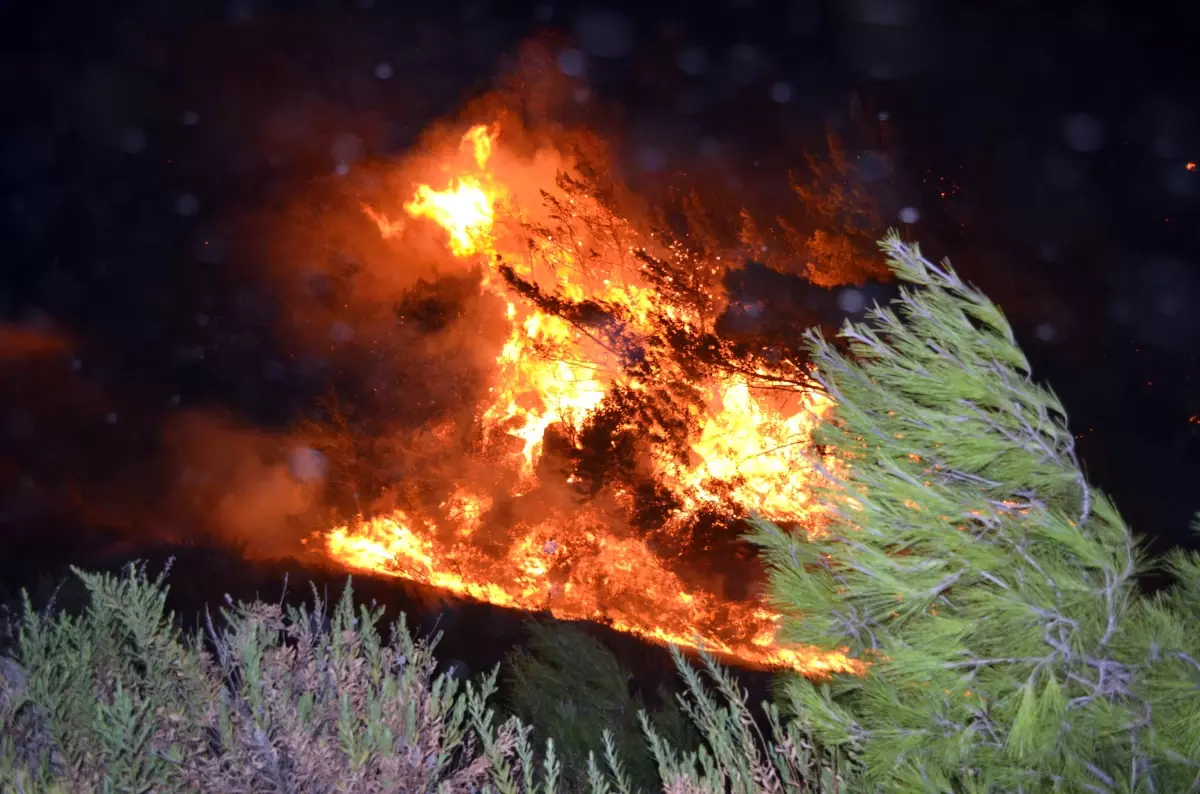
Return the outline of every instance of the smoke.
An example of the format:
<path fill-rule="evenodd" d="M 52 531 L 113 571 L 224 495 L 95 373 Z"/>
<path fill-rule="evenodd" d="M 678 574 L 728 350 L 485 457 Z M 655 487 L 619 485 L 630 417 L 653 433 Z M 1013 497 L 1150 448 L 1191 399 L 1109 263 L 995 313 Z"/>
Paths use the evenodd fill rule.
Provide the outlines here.
<path fill-rule="evenodd" d="M 302 444 L 288 434 L 257 430 L 229 416 L 209 411 L 172 412 L 106 378 L 102 358 L 78 352 L 67 336 L 24 326 L 0 327 L 0 439 L 6 452 L 0 459 L 0 525 L 4 540 L 26 557 L 35 554 L 112 555 L 158 543 L 200 543 L 206 538 L 244 549 L 248 557 L 284 556 L 298 552 L 305 520 L 319 503 L 323 480 L 319 457 L 305 456 Z M 67 548 L 52 539 L 62 532 Z"/>
<path fill-rule="evenodd" d="M 173 476 L 160 510 L 170 525 L 190 525 L 201 533 L 242 549 L 249 558 L 275 558 L 301 553 L 306 519 L 319 502 L 324 475 L 318 454 L 286 437 L 238 425 L 233 419 L 211 413 L 191 412 L 172 418 L 163 429 L 163 451 Z"/>
<path fill-rule="evenodd" d="M 68 341 L 62 334 L 36 324 L 17 325 L 0 323 L 0 362 L 5 361 L 20 360 L 36 356 L 42 356 L 52 353 L 61 353 L 67 349 Z"/>

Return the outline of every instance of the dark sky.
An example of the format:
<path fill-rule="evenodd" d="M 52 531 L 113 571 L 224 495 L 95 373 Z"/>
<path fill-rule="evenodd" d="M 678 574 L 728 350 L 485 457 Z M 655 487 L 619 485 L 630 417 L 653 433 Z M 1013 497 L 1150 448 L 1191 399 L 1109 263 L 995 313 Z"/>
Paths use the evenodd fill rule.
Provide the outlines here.
<path fill-rule="evenodd" d="M 1187 521 L 1200 506 L 1200 437 L 1197 351 L 1200 340 L 1200 176 L 1185 165 L 1200 158 L 1196 69 L 1190 70 L 1200 18 L 1193 5 L 882 0 L 692 3 L 529 4 L 486 2 L 71 2 L 5 3 L 0 31 L 0 147 L 0 235 L 4 252 L 0 322 L 53 325 L 72 339 L 72 355 L 97 397 L 82 401 L 70 436 L 83 446 L 106 433 L 142 433 L 113 413 L 138 414 L 150 435 L 161 416 L 187 405 L 221 405 L 253 424 L 283 423 L 292 405 L 312 397 L 280 374 L 286 345 L 270 333 L 269 302 L 247 278 L 265 256 L 231 232 L 230 221 L 276 204 L 317 179 L 402 151 L 427 124 L 487 87 L 522 39 L 549 27 L 569 35 L 563 69 L 585 68 L 596 101 L 619 107 L 629 169 L 704 171 L 718 157 L 745 192 L 783 189 L 782 171 L 855 101 L 867 115 L 884 114 L 904 153 L 899 165 L 920 218 L 913 234 L 991 294 L 1011 317 L 1038 371 L 1065 400 L 1092 478 L 1113 493 L 1136 531 L 1170 543 L 1187 542 Z M 29 424 L 11 419 L 5 427 L 29 443 Z"/>

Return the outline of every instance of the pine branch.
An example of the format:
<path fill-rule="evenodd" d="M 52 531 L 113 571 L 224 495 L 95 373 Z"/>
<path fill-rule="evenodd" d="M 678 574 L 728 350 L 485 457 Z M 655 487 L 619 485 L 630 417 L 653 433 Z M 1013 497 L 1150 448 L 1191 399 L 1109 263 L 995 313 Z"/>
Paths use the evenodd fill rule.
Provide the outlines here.
<path fill-rule="evenodd" d="M 825 687 L 794 680 L 787 689 L 801 715 L 827 744 L 855 746 L 875 782 L 887 785 L 911 781 L 973 791 L 1027 791 L 1055 785 L 1069 790 L 1194 791 L 1196 768 L 1185 760 L 1200 750 L 1200 725 L 1183 727 L 1180 714 L 1200 715 L 1200 668 L 1192 665 L 1200 633 L 1190 584 L 1157 601 L 1138 595 L 1135 580 L 1148 567 L 1134 538 L 1111 503 L 1085 480 L 1061 402 L 1031 378 L 1031 369 L 1000 309 L 959 277 L 948 262 L 933 264 L 893 233 L 881 245 L 904 287 L 894 306 L 871 310 L 864 324 L 847 324 L 840 333 L 850 352 L 840 352 L 817 331 L 807 333 L 819 383 L 838 405 L 815 439 L 834 451 L 842 466 L 813 465 L 827 478 L 819 493 L 830 520 L 825 534 L 808 541 L 759 521 L 755 535 L 771 570 L 774 601 L 794 618 L 783 627 L 787 638 L 831 648 L 846 647 L 871 665 L 865 679 L 837 680 Z M 1176 557 L 1176 571 L 1197 580 L 1191 560 Z"/>

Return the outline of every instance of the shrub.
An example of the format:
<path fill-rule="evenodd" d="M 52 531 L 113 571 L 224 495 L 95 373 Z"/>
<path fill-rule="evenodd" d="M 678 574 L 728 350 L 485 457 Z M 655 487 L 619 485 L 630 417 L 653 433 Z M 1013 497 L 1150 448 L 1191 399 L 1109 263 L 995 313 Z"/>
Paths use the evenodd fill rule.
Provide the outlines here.
<path fill-rule="evenodd" d="M 612 651 L 576 625 L 530 622 L 528 643 L 509 654 L 504 666 L 510 705 L 515 714 L 542 736 L 552 737 L 564 768 L 564 781 L 570 788 L 585 789 L 588 754 L 601 745 L 605 730 L 609 730 L 617 753 L 633 786 L 645 790 L 659 785 L 655 763 L 640 726 L 639 714 L 648 710 L 632 690 L 633 675 L 622 666 Z M 692 748 L 698 741 L 678 706 L 675 695 L 661 688 L 658 693 L 661 705 L 650 714 L 650 724 L 674 747 Z"/>
<path fill-rule="evenodd" d="M 600 730 L 601 754 L 574 755 L 577 766 L 564 773 L 551 736 L 537 753 L 529 729 L 514 717 L 499 724 L 485 703 L 495 690 L 496 673 L 460 692 L 453 677 L 434 677 L 433 643 L 415 642 L 400 619 L 386 644 L 375 628 L 381 613 L 353 605 L 349 583 L 331 615 L 314 589 L 314 607 L 284 610 L 273 604 L 227 604 L 221 630 L 209 618 L 204 636 L 180 638 L 165 607 L 165 573 L 150 581 L 142 567 L 130 565 L 122 577 L 76 571 L 91 600 L 80 617 L 35 610 L 26 595 L 16 660 L 0 656 L 0 791 L 33 792 L 405 792 L 539 794 L 584 788 L 594 794 L 637 791 L 619 748 L 633 748 L 629 736 Z M 708 656 L 702 662 L 719 690 L 714 696 L 677 650 L 674 659 L 690 691 L 678 700 L 703 742 L 697 750 L 679 753 L 663 733 L 673 722 L 640 714 L 636 720 L 648 741 L 641 783 L 677 794 L 850 790 L 796 724 L 782 725 L 777 710 L 766 710 L 778 738 L 769 742 L 760 732 L 733 680 Z M 616 665 L 600 668 L 623 681 Z M 594 662 L 605 655 L 593 647 Z"/>
<path fill-rule="evenodd" d="M 528 730 L 512 719 L 497 727 L 485 701 L 495 690 L 495 674 L 461 692 L 453 678 L 433 677 L 432 644 L 413 641 L 402 620 L 393 627 L 391 641 L 385 644 L 375 627 L 382 613 L 354 606 L 349 583 L 322 633 L 327 607 L 316 594 L 313 609 L 286 610 L 272 604 L 227 605 L 224 628 L 217 630 L 209 617 L 207 637 L 180 638 L 170 622 L 162 576 L 152 581 L 132 565 L 123 577 L 76 572 L 92 598 L 83 616 L 39 613 L 27 602 L 18 635 L 20 668 L 9 660 L 0 688 L 0 790 L 92 792 L 247 791 L 312 792 L 437 792 L 516 791 L 515 775 L 533 774 Z M 552 789 L 559 771 L 551 750 L 538 771 Z"/>

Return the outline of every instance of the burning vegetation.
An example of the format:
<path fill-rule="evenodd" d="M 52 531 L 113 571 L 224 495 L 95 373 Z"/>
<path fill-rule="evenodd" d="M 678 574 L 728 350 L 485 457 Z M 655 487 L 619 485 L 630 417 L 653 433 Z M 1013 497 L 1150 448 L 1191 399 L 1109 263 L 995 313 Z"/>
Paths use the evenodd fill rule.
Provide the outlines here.
<path fill-rule="evenodd" d="M 831 404 L 811 380 L 801 351 L 788 345 L 733 340 L 718 327 L 729 301 L 724 285 L 729 262 L 708 252 L 697 254 L 664 225 L 630 223 L 616 211 L 616 198 L 597 172 L 556 152 L 505 153 L 501 124 L 479 124 L 468 128 L 439 162 L 440 178 L 418 183 L 393 206 L 363 205 L 381 238 L 399 247 L 432 238 L 449 251 L 461 272 L 412 287 L 395 311 L 401 324 L 442 326 L 467 303 L 493 304 L 501 321 L 489 327 L 490 362 L 474 403 L 433 417 L 402 442 L 406 467 L 388 506 L 310 537 L 307 545 L 346 567 L 396 576 L 501 606 L 549 612 L 559 618 L 593 620 L 654 641 L 704 647 L 754 665 L 788 667 L 813 675 L 854 668 L 844 655 L 785 645 L 776 636 L 779 616 L 763 604 L 754 582 L 760 573 L 740 537 L 742 519 L 752 514 L 817 533 L 822 521 L 809 492 L 815 476 L 811 432 Z"/>

